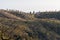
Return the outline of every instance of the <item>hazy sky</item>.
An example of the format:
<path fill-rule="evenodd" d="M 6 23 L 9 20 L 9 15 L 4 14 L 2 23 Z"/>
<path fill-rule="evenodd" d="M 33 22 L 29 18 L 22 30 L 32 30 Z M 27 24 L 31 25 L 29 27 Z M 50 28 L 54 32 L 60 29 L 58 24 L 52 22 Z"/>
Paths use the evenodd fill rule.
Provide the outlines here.
<path fill-rule="evenodd" d="M 51 11 L 57 9 L 55 10 L 60 10 L 60 0 L 0 0 L 0 9 L 15 9 L 28 12 L 31 11 L 47 11 L 45 10 Z"/>

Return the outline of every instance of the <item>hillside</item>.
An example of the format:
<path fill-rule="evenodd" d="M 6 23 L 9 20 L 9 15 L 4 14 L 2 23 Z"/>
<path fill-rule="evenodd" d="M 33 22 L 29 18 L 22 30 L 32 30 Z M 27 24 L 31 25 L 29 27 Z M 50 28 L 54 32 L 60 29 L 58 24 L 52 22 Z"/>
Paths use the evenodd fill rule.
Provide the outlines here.
<path fill-rule="evenodd" d="M 60 21 L 60 11 L 56 12 L 42 12 L 38 13 L 40 12 L 36 13 L 35 17 L 40 18 L 46 18 L 50 19 L 48 18 L 55 19 L 59 19 Z"/>
<path fill-rule="evenodd" d="M 20 20 L 25 21 L 25 20 L 21 18 L 14 15 L 7 12 L 1 11 L 0 9 L 0 14 L 8 18 L 15 19 L 16 19 Z"/>
<path fill-rule="evenodd" d="M 44 17 L 40 18 L 40 15 L 39 15 L 39 18 L 37 17 L 37 14 L 30 14 L 30 13 L 29 14 L 24 12 L 19 12 L 19 11 L 8 11 L 8 10 L 3 10 L 4 11 L 3 14 L 2 11 L 0 11 L 0 40 L 60 40 L 60 21 L 57 16 L 57 18 L 54 17 L 53 15 L 53 18 L 55 18 L 56 19 L 48 18 L 47 16 L 45 19 Z M 21 19 L 17 19 L 17 18 L 21 18 Z M 49 15 L 47 11 L 47 14 Z M 44 13 L 41 14 L 44 15 Z M 54 15 L 53 13 L 50 13 Z M 7 12 L 6 14 L 5 12 Z M 58 15 L 58 12 L 57 15 Z M 13 12 L 15 12 L 13 13 Z M 29 15 L 27 16 L 27 15 Z M 18 17 L 16 18 L 16 17 Z M 14 14 L 15 13 L 15 14 Z M 46 15 L 45 16 L 46 16 Z M 15 18 L 15 19 L 14 18 Z M 13 19 L 13 20 L 12 20 Z M 16 19 L 16 20 L 15 19 Z M 23 20 L 22 20 L 23 19 Z M 25 21 L 26 20 L 26 21 Z"/>

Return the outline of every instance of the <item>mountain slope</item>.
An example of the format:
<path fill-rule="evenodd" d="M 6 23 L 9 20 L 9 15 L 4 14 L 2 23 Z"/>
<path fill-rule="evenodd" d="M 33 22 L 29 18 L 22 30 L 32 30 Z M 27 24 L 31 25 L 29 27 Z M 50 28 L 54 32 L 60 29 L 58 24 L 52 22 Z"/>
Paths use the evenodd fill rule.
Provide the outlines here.
<path fill-rule="evenodd" d="M 7 18 L 16 19 L 24 21 L 26 21 L 26 20 L 21 18 L 9 13 L 2 11 L 0 11 L 0 15 L 1 14 L 7 17 Z"/>
<path fill-rule="evenodd" d="M 11 20 L 3 18 L 0 18 L 0 32 L 2 40 L 3 39 L 4 39 L 8 40 L 6 39 L 10 40 L 14 39 L 12 40 L 59 40 L 60 38 L 60 23 L 57 22 L 57 24 L 55 21 L 51 21 L 47 19 L 47 21 L 43 20 L 33 21 L 23 21 L 15 20 Z M 57 19 L 56 21 L 58 21 Z M 48 23 L 48 21 L 49 21 L 49 22 Z M 60 22 L 60 21 L 59 20 L 59 22 Z M 1 33 L 2 33 L 2 34 L 1 35 Z"/>
<path fill-rule="evenodd" d="M 26 14 L 23 13 L 23 14 L 22 13 L 20 14 L 20 12 L 17 11 L 17 12 L 16 11 L 10 11 L 9 13 L 7 10 L 6 11 L 0 11 L 0 40 L 60 40 L 60 20 L 55 18 L 55 19 L 48 18 L 46 17 L 44 18 L 44 16 L 42 18 L 39 18 L 37 17 L 37 14 L 28 14 L 27 12 Z M 44 13 L 42 15 L 44 15 L 46 16 Z M 55 15 L 51 13 L 52 15 Z M 55 17 L 53 16 L 53 18 Z M 25 19 L 26 19 L 26 22 Z M 49 15 L 49 14 L 47 13 Z M 40 17 L 40 15 L 39 16 Z M 12 19 L 14 19 L 12 20 Z M 58 14 L 57 14 L 58 15 Z M 58 17 L 57 17 L 58 18 Z M 27 18 L 27 19 L 26 18 Z M 15 20 L 16 19 L 16 20 Z"/>

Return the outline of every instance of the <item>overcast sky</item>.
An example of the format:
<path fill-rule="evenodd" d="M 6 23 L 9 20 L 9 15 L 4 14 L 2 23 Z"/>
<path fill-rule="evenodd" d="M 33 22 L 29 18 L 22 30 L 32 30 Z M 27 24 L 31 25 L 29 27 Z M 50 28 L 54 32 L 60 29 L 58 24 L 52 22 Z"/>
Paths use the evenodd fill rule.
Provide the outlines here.
<path fill-rule="evenodd" d="M 60 10 L 60 0 L 0 0 L 0 9 L 17 9 L 17 10 L 29 12 L 30 11 L 47 11 L 45 10 L 50 11 L 54 10 L 52 11 L 56 10 Z"/>

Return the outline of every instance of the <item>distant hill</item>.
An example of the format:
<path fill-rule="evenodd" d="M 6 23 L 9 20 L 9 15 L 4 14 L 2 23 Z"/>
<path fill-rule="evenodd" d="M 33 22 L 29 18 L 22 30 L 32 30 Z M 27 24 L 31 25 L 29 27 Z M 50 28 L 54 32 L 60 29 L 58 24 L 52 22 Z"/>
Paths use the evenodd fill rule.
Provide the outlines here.
<path fill-rule="evenodd" d="M 40 18 L 47 18 L 50 19 L 48 18 L 55 19 L 60 19 L 60 11 L 56 12 L 37 12 L 35 16 L 35 17 Z"/>

